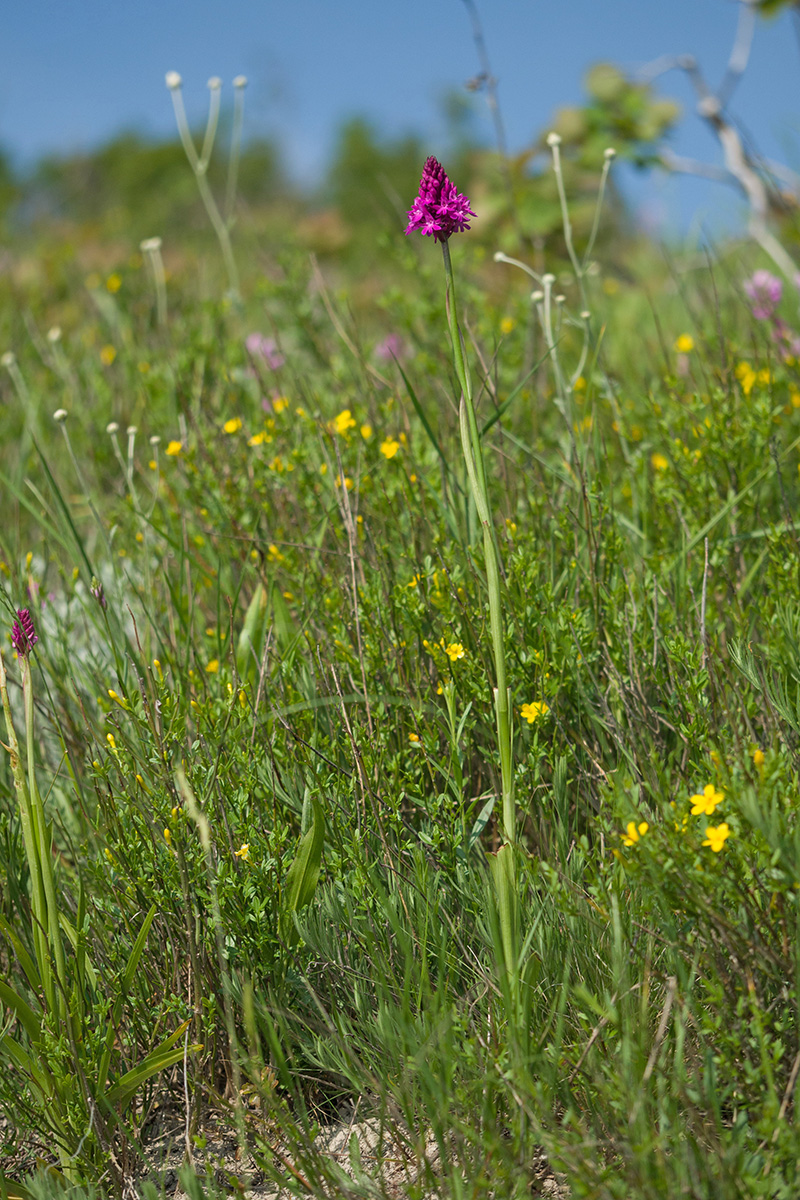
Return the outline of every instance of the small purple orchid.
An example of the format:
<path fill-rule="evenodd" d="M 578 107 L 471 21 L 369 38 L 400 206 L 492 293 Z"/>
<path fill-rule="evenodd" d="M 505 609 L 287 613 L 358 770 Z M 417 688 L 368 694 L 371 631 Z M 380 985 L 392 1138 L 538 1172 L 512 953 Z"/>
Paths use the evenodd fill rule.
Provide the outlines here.
<path fill-rule="evenodd" d="M 385 361 L 398 360 L 405 357 L 406 351 L 405 345 L 402 338 L 396 333 L 390 333 L 380 342 L 375 346 L 374 351 L 376 358 Z"/>
<path fill-rule="evenodd" d="M 245 344 L 248 353 L 255 358 L 261 358 L 270 369 L 275 370 L 284 365 L 285 357 L 279 352 L 277 344 L 274 339 L 265 336 L 255 331 L 246 337 Z"/>
<path fill-rule="evenodd" d="M 767 320 L 771 319 L 782 295 L 782 281 L 763 268 L 754 272 L 751 278 L 744 283 L 744 290 L 751 302 L 753 316 L 759 320 Z"/>
<path fill-rule="evenodd" d="M 446 241 L 453 233 L 470 229 L 469 217 L 477 215 L 470 209 L 468 197 L 458 192 L 436 157 L 430 156 L 426 161 L 420 182 L 419 191 L 408 214 L 410 220 L 404 233 L 419 231 L 425 236 L 433 236 L 435 241 Z"/>
<path fill-rule="evenodd" d="M 17 618 L 12 627 L 12 643 L 19 657 L 28 657 L 33 647 L 39 640 L 34 628 L 33 619 L 28 609 L 18 609 Z"/>

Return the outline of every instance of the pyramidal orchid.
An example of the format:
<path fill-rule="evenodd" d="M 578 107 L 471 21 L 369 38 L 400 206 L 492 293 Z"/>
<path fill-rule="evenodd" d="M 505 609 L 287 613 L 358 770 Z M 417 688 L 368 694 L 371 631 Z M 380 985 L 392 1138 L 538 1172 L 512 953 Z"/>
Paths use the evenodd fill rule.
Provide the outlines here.
<path fill-rule="evenodd" d="M 409 220 L 405 233 L 419 232 L 441 243 L 445 273 L 445 303 L 455 370 L 461 389 L 459 416 L 462 449 L 471 492 L 482 531 L 486 580 L 495 671 L 494 689 L 497 742 L 500 764 L 502 803 L 503 847 L 491 859 L 502 939 L 502 969 L 516 996 L 519 982 L 518 893 L 516 874 L 516 831 L 510 690 L 507 683 L 499 553 L 492 515 L 484 464 L 482 441 L 474 404 L 471 377 L 458 320 L 455 285 L 449 242 L 451 234 L 469 229 L 469 218 L 476 216 L 466 196 L 459 193 L 436 158 L 426 159 L 417 195 L 408 214 Z"/>
<path fill-rule="evenodd" d="M 455 186 L 449 179 L 443 167 L 435 157 L 429 156 L 424 166 L 418 193 L 408 214 L 409 220 L 405 233 L 420 232 L 425 236 L 433 236 L 435 241 L 445 241 L 454 233 L 470 229 L 469 218 L 476 215 L 470 207 L 466 196 L 458 192 Z"/>

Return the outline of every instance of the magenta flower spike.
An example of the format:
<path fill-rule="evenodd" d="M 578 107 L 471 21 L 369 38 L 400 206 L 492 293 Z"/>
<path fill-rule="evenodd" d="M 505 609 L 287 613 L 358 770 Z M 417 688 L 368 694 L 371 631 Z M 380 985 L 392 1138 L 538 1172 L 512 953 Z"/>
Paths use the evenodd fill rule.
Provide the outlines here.
<path fill-rule="evenodd" d="M 32 617 L 28 609 L 18 609 L 17 618 L 12 627 L 12 643 L 19 657 L 27 657 L 32 649 L 39 639 L 35 631 Z"/>
<path fill-rule="evenodd" d="M 782 281 L 766 270 L 761 269 L 754 272 L 751 278 L 744 283 L 744 290 L 751 302 L 753 316 L 759 320 L 767 320 L 771 318 L 777 305 L 780 301 L 782 293 Z"/>
<path fill-rule="evenodd" d="M 276 370 L 285 364 L 285 358 L 279 351 L 275 340 L 256 332 L 246 336 L 245 345 L 248 353 L 255 358 L 261 358 L 270 369 Z"/>
<path fill-rule="evenodd" d="M 436 157 L 430 156 L 426 161 L 420 182 L 419 191 L 408 214 L 409 220 L 405 235 L 418 230 L 425 236 L 433 236 L 435 241 L 446 241 L 453 233 L 470 229 L 469 217 L 477 215 L 470 209 L 468 197 L 458 192 Z"/>

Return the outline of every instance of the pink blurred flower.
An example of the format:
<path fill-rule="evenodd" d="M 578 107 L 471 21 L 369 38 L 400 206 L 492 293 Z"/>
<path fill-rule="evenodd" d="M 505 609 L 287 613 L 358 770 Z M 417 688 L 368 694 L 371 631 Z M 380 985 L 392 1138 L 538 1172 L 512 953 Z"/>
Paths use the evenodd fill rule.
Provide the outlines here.
<path fill-rule="evenodd" d="M 275 340 L 255 332 L 247 336 L 245 343 L 246 349 L 251 356 L 263 359 L 266 365 L 273 370 L 280 368 L 285 363 L 285 358 L 279 351 Z"/>
<path fill-rule="evenodd" d="M 782 293 L 782 281 L 766 270 L 761 269 L 754 272 L 751 278 L 744 283 L 744 289 L 751 302 L 753 316 L 760 320 L 766 320 L 771 318 L 777 305 L 780 301 Z"/>
<path fill-rule="evenodd" d="M 391 333 L 375 346 L 374 352 L 376 357 L 382 360 L 386 361 L 398 359 L 405 357 L 406 351 L 405 345 L 402 338 L 397 333 Z"/>
<path fill-rule="evenodd" d="M 425 236 L 433 235 L 435 241 L 445 241 L 455 232 L 470 229 L 468 217 L 476 215 L 470 207 L 466 196 L 458 192 L 435 157 L 431 156 L 426 160 L 420 183 L 419 191 L 408 214 L 409 222 L 405 231 L 406 235 L 418 230 Z"/>

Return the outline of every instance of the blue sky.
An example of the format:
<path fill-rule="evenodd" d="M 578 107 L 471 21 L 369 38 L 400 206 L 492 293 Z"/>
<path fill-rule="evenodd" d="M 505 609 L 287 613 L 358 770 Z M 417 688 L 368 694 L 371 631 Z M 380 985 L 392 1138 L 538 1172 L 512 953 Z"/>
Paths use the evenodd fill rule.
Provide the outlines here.
<path fill-rule="evenodd" d="M 390 135 L 412 130 L 424 136 L 434 154 L 442 143 L 441 97 L 449 89 L 462 87 L 480 68 L 463 0 L 70 0 L 27 0 L 4 6 L 0 52 L 0 143 L 21 166 L 44 154 L 90 148 L 124 128 L 136 128 L 155 136 L 169 136 L 175 128 L 163 74 L 172 68 L 182 73 L 189 117 L 201 120 L 207 101 L 206 78 L 219 74 L 227 85 L 239 72 L 248 75 L 247 131 L 277 134 L 294 175 L 309 181 L 324 168 L 334 128 L 346 117 L 364 113 Z M 734 34 L 738 5 L 732 0 L 477 0 L 512 151 L 524 147 L 558 106 L 580 102 L 582 74 L 590 63 L 606 58 L 634 69 L 662 54 L 695 54 L 712 85 L 721 78 Z M 771 22 L 759 21 L 750 67 L 731 107 L 765 152 L 799 168 L 800 37 L 788 12 Z M 679 223 L 733 221 L 738 203 L 716 184 L 655 179 L 627 184 L 635 206 L 653 216 Z M 673 147 L 681 153 L 719 162 L 716 143 L 693 113 L 692 96 L 677 71 L 662 79 L 659 90 L 684 102 L 684 121 Z M 479 96 L 477 125 L 491 138 L 489 119 Z"/>

